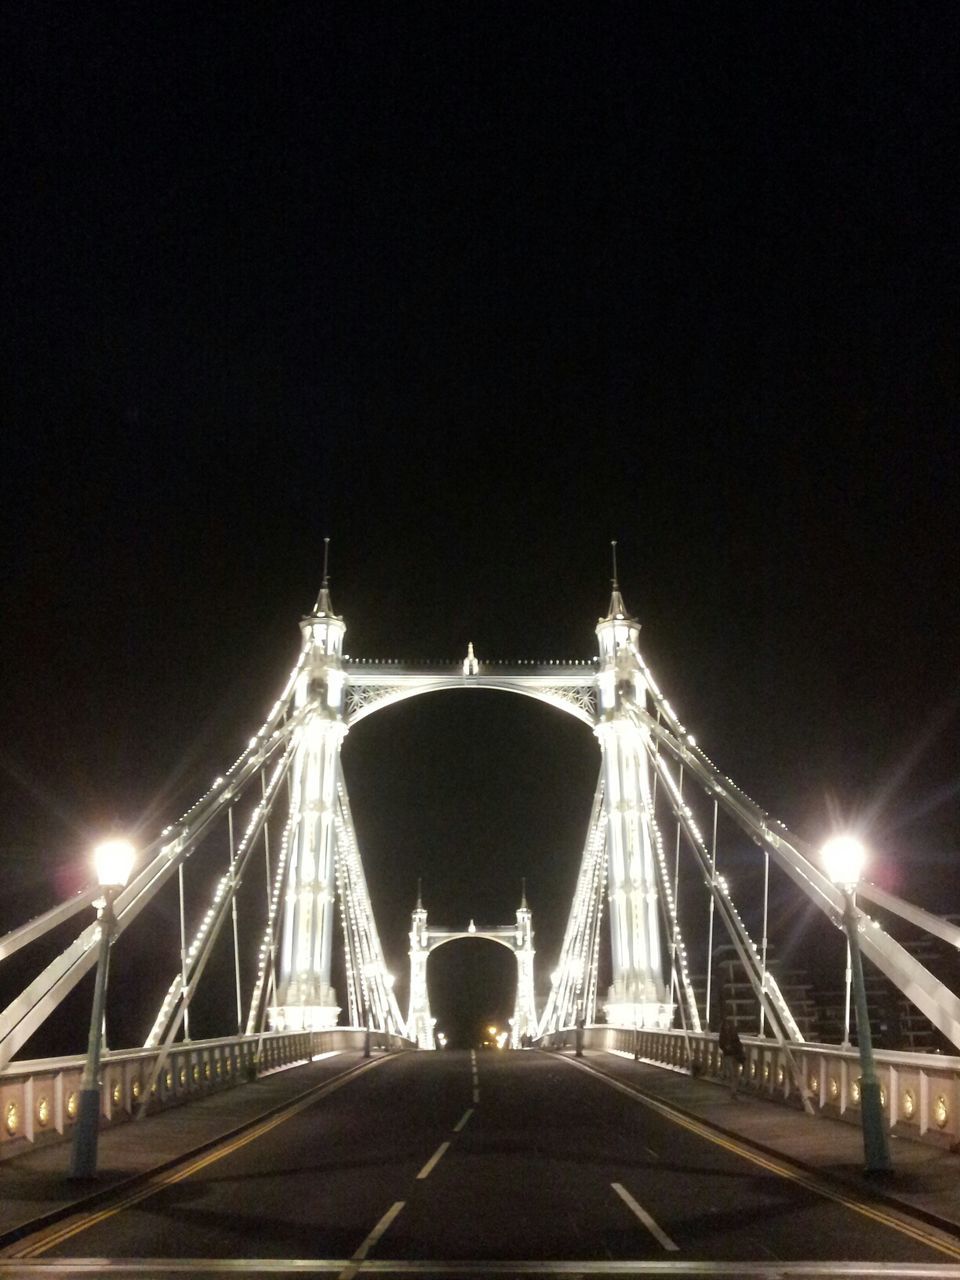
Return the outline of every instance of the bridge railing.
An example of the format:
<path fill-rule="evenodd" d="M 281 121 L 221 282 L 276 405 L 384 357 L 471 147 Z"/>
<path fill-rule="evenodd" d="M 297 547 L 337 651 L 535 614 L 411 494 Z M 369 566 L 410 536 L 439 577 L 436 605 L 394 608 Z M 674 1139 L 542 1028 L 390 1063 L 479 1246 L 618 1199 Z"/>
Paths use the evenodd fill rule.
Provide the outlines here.
<path fill-rule="evenodd" d="M 860 1063 L 857 1049 L 809 1042 L 782 1046 L 769 1039 L 741 1036 L 746 1057 L 741 1076 L 741 1089 L 780 1103 L 801 1106 L 801 1089 L 788 1057 L 792 1057 L 817 1114 L 860 1123 Z M 960 1058 L 932 1053 L 914 1053 L 874 1050 L 884 1116 L 890 1132 L 946 1146 L 960 1142 Z M 584 1028 L 584 1047 L 638 1057 L 661 1066 L 689 1072 L 703 1078 L 722 1080 L 722 1057 L 715 1034 L 599 1026 Z M 537 1042 L 541 1048 L 575 1048 L 576 1030 L 571 1028 L 547 1035 Z"/>
<path fill-rule="evenodd" d="M 255 1076 L 288 1067 L 331 1051 L 358 1051 L 364 1048 L 366 1031 L 353 1028 L 335 1028 L 319 1031 L 269 1033 L 212 1040 L 176 1043 L 171 1048 L 150 1093 L 149 1112 L 187 1103 L 246 1082 Z M 84 1056 L 16 1062 L 0 1072 L 0 1160 L 36 1145 L 69 1137 L 76 1119 Z M 159 1049 L 135 1049 L 105 1053 L 101 1070 L 101 1127 L 134 1119 L 154 1073 Z M 390 1051 L 415 1047 L 413 1043 L 397 1035 L 372 1031 L 370 1049 Z"/>

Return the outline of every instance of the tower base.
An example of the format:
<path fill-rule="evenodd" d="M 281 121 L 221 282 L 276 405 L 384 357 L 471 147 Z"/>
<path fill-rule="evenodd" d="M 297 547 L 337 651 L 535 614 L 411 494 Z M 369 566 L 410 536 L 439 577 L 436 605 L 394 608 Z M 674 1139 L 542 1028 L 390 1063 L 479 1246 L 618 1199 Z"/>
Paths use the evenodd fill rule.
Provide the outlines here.
<path fill-rule="evenodd" d="M 296 1031 L 329 1029 L 336 1026 L 340 1012 L 339 1005 L 301 1005 L 276 1006 L 268 1009 L 269 1026 L 272 1031 Z"/>
<path fill-rule="evenodd" d="M 672 1026 L 675 1008 L 675 1004 L 659 1002 L 611 1002 L 604 1006 L 607 1024 L 624 1028 L 632 1028 L 666 1030 Z"/>

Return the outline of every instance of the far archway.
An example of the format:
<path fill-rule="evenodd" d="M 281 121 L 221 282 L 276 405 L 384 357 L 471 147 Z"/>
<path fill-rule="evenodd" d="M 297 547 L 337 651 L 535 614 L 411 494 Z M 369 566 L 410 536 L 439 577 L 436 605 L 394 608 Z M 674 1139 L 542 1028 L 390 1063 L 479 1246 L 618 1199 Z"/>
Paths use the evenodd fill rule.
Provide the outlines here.
<path fill-rule="evenodd" d="M 445 944 L 460 939 L 484 939 L 501 945 L 515 953 L 517 968 L 516 1000 L 510 1026 L 510 1045 L 517 1049 L 526 1038 L 536 1036 L 537 1026 L 534 986 L 534 958 L 532 918 L 524 895 L 516 916 L 516 924 L 489 928 L 478 928 L 472 919 L 467 929 L 456 930 L 428 928 L 427 913 L 420 898 L 412 915 L 410 939 L 410 999 L 407 1022 L 407 1034 L 422 1049 L 434 1049 L 436 1045 L 434 1034 L 435 1020 L 431 1013 L 427 983 L 427 961 L 432 951 Z"/>

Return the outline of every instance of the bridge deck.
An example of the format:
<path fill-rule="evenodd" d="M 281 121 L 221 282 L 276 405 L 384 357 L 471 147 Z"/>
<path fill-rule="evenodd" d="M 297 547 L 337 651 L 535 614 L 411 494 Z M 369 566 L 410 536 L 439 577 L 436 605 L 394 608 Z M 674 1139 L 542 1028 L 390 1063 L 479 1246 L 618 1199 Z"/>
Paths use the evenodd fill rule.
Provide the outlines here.
<path fill-rule="evenodd" d="M 809 1116 L 745 1096 L 732 1100 L 720 1085 L 604 1052 L 587 1052 L 584 1069 L 601 1071 L 628 1087 L 739 1140 L 808 1169 L 821 1178 L 833 1179 L 855 1196 L 876 1197 L 877 1187 L 861 1178 L 861 1138 L 855 1126 Z M 356 1052 L 343 1054 L 279 1073 L 178 1110 L 162 1112 L 139 1125 L 122 1125 L 101 1134 L 100 1165 L 102 1172 L 96 1192 L 137 1179 L 266 1116 L 313 1088 L 363 1064 Z M 12 1243 L 32 1221 L 57 1219 L 81 1208 L 84 1190 L 64 1181 L 68 1157 L 67 1144 L 39 1149 L 0 1167 L 0 1244 L 8 1257 L 18 1245 Z M 894 1144 L 895 1173 L 882 1194 L 955 1235 L 960 1233 L 960 1200 L 955 1192 L 960 1180 L 960 1156 L 906 1140 Z M 509 1055 L 490 1055 L 490 1067 L 497 1060 L 506 1067 Z M 489 1069 L 480 1054 L 480 1073 Z M 575 1064 L 561 1069 L 573 1073 Z"/>

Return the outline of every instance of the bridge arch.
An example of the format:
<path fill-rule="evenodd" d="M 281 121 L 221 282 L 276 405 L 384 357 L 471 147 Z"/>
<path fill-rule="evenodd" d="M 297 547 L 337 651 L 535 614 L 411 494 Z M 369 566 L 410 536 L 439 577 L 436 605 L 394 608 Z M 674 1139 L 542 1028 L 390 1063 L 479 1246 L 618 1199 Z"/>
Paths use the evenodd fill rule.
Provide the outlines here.
<path fill-rule="evenodd" d="M 437 1048 L 478 1048 L 487 1040 L 499 1038 L 503 1032 L 502 1048 L 509 1048 L 510 1027 L 514 1019 L 519 975 L 516 955 L 512 948 L 480 935 L 461 936 L 434 948 L 428 957 L 427 976 L 431 1017 L 435 1020 L 434 1033 Z"/>
<path fill-rule="evenodd" d="M 482 940 L 501 945 L 515 954 L 517 966 L 517 983 L 510 1038 L 511 1047 L 517 1048 L 527 1036 L 534 1037 L 538 1029 L 534 988 L 534 955 L 532 919 L 524 894 L 513 925 L 478 928 L 472 919 L 466 929 L 429 928 L 427 913 L 420 897 L 412 914 L 409 955 L 410 959 L 409 1007 L 407 1022 L 408 1035 L 423 1049 L 436 1048 L 434 1029 L 436 1021 L 431 1012 L 427 983 L 427 962 L 432 953 L 448 943 L 464 940 Z"/>
<path fill-rule="evenodd" d="M 473 660 L 476 670 L 466 674 L 455 667 L 437 668 L 417 668 L 381 663 L 347 662 L 345 666 L 346 690 L 344 720 L 349 728 L 378 710 L 421 695 L 453 689 L 484 689 L 530 697 L 573 716 L 592 729 L 596 722 L 596 673 L 593 663 L 555 664 L 551 663 L 510 666 L 493 664 L 489 667 Z"/>

